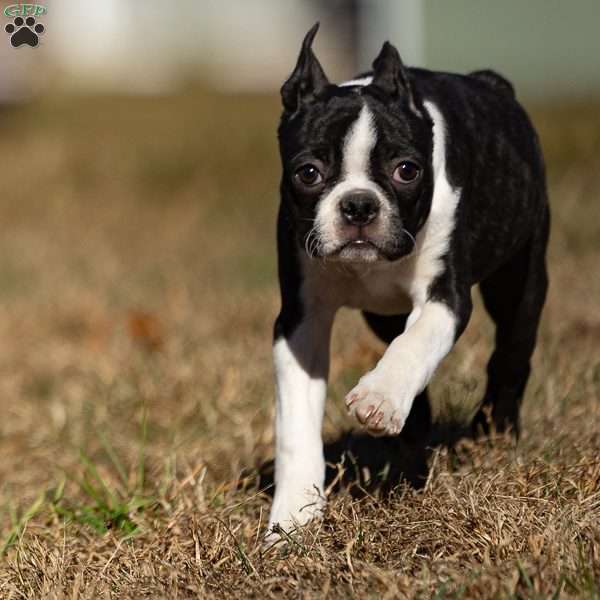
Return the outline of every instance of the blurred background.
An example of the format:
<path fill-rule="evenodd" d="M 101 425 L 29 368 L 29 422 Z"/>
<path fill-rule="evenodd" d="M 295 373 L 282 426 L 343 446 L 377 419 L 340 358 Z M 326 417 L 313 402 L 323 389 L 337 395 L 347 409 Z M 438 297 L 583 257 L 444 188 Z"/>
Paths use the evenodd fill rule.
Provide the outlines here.
<path fill-rule="evenodd" d="M 129 0 L 78 1 L 49 0 L 43 5 L 48 9 L 41 21 L 48 27 L 37 53 L 21 52 L 16 56 L 8 44 L 3 44 L 0 53 L 2 68 L 1 92 L 9 98 L 44 90 L 61 88 L 128 93 L 169 93 L 192 80 L 201 80 L 222 90 L 263 92 L 278 89 L 295 58 L 299 39 L 317 19 L 324 25 L 317 47 L 333 78 L 342 78 L 369 67 L 383 40 L 392 40 L 399 48 L 407 64 L 452 71 L 470 71 L 491 65 L 508 75 L 524 97 L 539 99 L 586 96 L 600 92 L 600 53 L 598 47 L 597 25 L 600 18 L 600 5 L 594 0 L 578 0 L 571 4 L 556 0 L 532 0 L 526 3 L 510 0 L 499 4 L 490 0 L 474 3 L 467 0 L 445 3 L 428 0 L 267 0 L 218 2 L 210 0 L 179 0 L 175 3 L 147 0 L 142 3 Z"/>
<path fill-rule="evenodd" d="M 274 237 L 279 167 L 276 143 L 280 85 L 293 68 L 304 33 L 318 20 L 322 24 L 314 48 L 331 80 L 339 82 L 368 67 L 386 38 L 396 44 L 407 64 L 460 72 L 491 67 L 511 80 L 539 131 L 547 160 L 553 220 L 550 254 L 551 287 L 526 406 L 522 447 L 540 448 L 561 421 L 553 418 L 570 410 L 573 441 L 597 416 L 600 369 L 600 35 L 600 3 L 596 0 L 467 1 L 399 0 L 176 0 L 46 0 L 39 47 L 12 47 L 4 29 L 16 4 L 2 3 L 0 42 L 0 450 L 0 533 L 12 527 L 9 515 L 81 465 L 81 448 L 117 483 L 104 439 L 108 439 L 128 471 L 136 469 L 142 435 L 147 474 L 143 482 L 170 498 L 168 490 L 202 473 L 202 485 L 218 489 L 246 467 L 272 455 L 271 327 L 279 305 Z M 334 338 L 331 395 L 324 428 L 330 439 L 351 426 L 340 399 L 382 351 L 356 315 L 343 312 Z M 442 369 L 437 397 L 457 405 L 480 398 L 492 331 L 478 307 L 472 325 Z M 86 501 L 84 492 L 68 484 L 64 493 L 71 503 Z M 197 497 L 188 507 L 202 505 L 204 492 L 193 489 Z"/>

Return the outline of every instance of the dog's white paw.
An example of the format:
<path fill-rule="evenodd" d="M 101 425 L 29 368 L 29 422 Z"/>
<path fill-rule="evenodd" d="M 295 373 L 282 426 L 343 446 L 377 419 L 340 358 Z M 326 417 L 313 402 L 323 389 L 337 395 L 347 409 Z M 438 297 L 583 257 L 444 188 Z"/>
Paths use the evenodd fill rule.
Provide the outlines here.
<path fill-rule="evenodd" d="M 410 389 L 401 389 L 401 383 L 392 380 L 388 377 L 379 375 L 376 371 L 372 371 L 361 378 L 357 385 L 349 392 L 345 399 L 348 410 L 371 435 L 396 435 L 400 433 L 408 416 L 413 401 L 416 394 Z"/>
<path fill-rule="evenodd" d="M 290 532 L 316 518 L 321 518 L 326 501 L 323 492 L 316 487 L 300 486 L 296 481 L 296 485 L 281 486 L 276 492 L 271 511 L 267 533 L 265 537 L 265 543 L 272 544 L 282 538 L 280 530 Z"/>

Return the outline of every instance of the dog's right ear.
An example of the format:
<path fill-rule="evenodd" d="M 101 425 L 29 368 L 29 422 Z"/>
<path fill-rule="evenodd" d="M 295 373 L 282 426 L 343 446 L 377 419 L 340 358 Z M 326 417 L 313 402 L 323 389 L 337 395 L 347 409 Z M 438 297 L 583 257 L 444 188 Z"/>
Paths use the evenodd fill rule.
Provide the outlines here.
<path fill-rule="evenodd" d="M 311 99 L 324 88 L 330 84 L 320 64 L 312 50 L 312 44 L 317 32 L 319 28 L 319 23 L 316 23 L 308 32 L 305 36 L 297 63 L 294 70 L 281 89 L 281 94 L 283 105 L 285 110 L 293 113 L 297 110 L 301 104 Z"/>

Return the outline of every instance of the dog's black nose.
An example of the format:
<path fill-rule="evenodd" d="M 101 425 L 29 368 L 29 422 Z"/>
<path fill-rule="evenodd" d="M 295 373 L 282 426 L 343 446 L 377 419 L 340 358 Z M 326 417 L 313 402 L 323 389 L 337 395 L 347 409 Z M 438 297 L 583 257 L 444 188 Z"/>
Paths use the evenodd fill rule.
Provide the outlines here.
<path fill-rule="evenodd" d="M 349 224 L 359 226 L 364 226 L 372 222 L 379 212 L 379 202 L 376 196 L 372 192 L 364 190 L 351 192 L 343 197 L 340 203 L 340 209 L 344 218 Z"/>

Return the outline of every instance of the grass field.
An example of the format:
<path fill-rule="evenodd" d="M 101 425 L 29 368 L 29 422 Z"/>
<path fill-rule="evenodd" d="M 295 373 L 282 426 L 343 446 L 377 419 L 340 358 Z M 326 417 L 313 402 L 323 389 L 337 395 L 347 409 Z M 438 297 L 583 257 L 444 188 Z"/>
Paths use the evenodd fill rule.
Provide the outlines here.
<path fill-rule="evenodd" d="M 324 430 L 335 476 L 325 519 L 304 529 L 283 549 L 264 550 L 261 541 L 270 502 L 265 486 L 273 450 L 273 397 L 270 349 L 272 321 L 278 309 L 274 240 L 278 177 L 275 131 L 279 108 L 276 97 L 224 97 L 193 89 L 172 98 L 55 98 L 0 113 L 0 151 L 3 181 L 0 208 L 0 598 L 21 599 L 256 597 L 407 598 L 599 598 L 600 582 L 600 104 L 533 110 L 547 154 L 554 221 L 549 259 L 551 287 L 523 412 L 523 434 L 518 446 L 501 436 L 461 445 L 452 453 L 437 448 L 429 457 L 430 472 L 423 489 L 378 484 L 410 466 L 409 450 L 391 443 L 386 467 L 380 445 L 349 433 L 355 424 L 345 415 L 342 397 L 383 350 L 354 313 L 342 312 L 334 331 L 332 378 Z M 438 373 L 433 386 L 440 421 L 469 411 L 482 393 L 492 331 L 478 301 L 470 327 Z"/>

